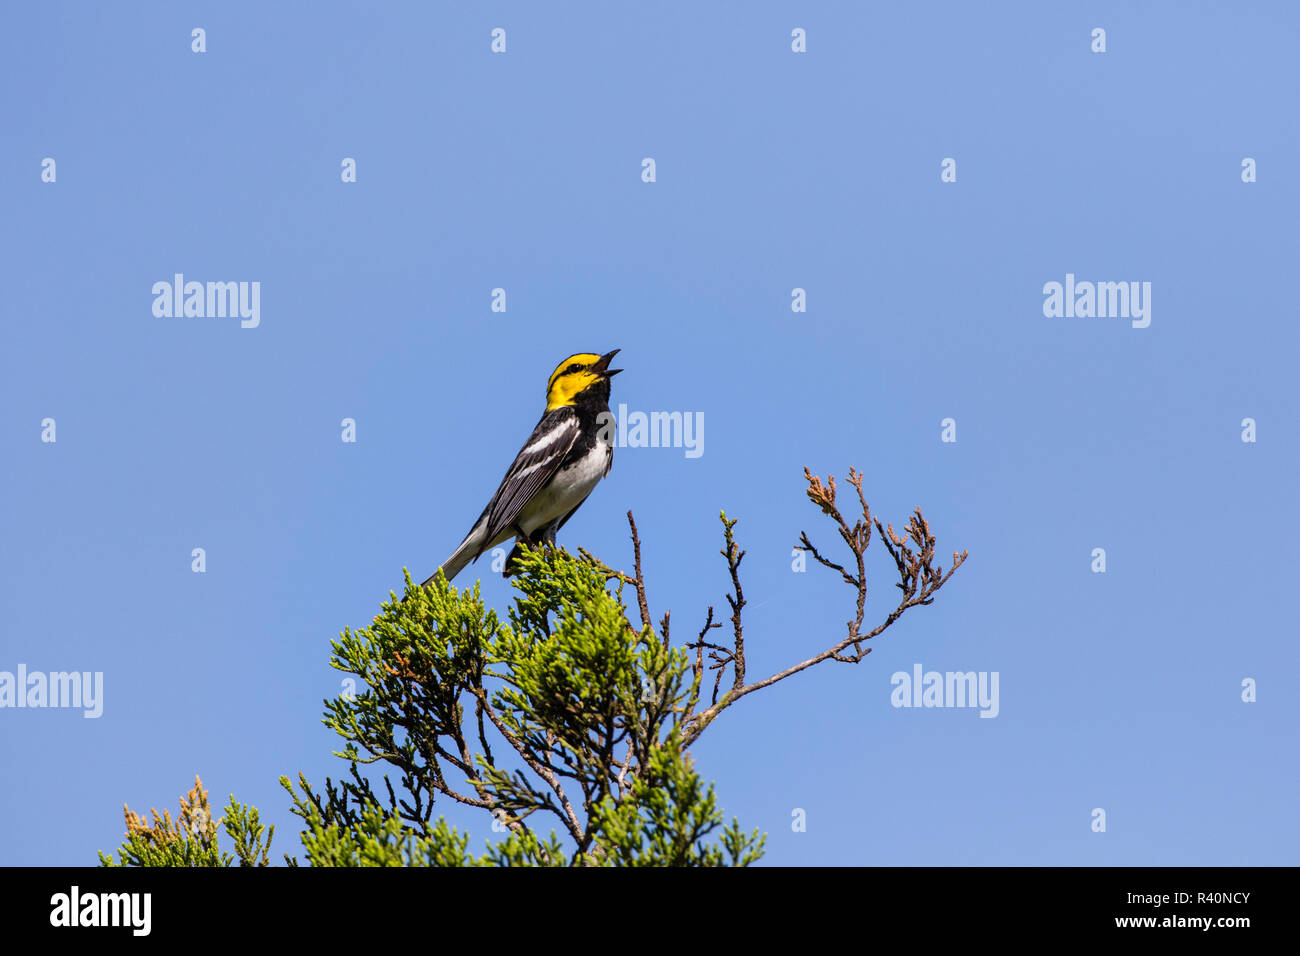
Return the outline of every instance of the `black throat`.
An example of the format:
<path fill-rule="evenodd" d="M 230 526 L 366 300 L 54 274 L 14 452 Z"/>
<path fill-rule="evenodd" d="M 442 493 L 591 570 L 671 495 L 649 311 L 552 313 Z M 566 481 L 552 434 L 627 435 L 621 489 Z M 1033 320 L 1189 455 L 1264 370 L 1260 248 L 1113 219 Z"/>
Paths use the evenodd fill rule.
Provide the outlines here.
<path fill-rule="evenodd" d="M 610 380 L 602 379 L 584 390 L 574 397 L 574 407 L 580 418 L 585 421 L 595 419 L 600 413 L 609 411 L 608 405 L 611 392 Z"/>

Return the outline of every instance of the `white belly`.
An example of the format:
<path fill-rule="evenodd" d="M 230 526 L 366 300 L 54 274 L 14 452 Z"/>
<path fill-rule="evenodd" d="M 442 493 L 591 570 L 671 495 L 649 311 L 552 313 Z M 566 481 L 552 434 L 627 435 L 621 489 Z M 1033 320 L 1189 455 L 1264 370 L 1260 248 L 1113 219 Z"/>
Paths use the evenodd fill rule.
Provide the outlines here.
<path fill-rule="evenodd" d="M 536 495 L 522 511 L 517 523 L 529 535 L 563 517 L 586 498 L 605 474 L 608 468 L 612 450 L 606 442 L 598 441 L 586 456 L 558 471 L 547 487 Z"/>

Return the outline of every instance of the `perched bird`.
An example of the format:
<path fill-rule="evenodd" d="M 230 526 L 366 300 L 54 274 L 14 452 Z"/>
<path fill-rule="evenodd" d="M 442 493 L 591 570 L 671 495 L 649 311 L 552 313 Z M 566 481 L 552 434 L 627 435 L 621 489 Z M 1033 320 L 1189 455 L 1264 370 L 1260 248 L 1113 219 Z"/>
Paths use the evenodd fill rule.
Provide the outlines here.
<path fill-rule="evenodd" d="M 450 582 L 469 562 L 513 536 L 517 541 L 505 565 L 507 577 L 521 544 L 555 543 L 556 534 L 612 467 L 612 420 L 609 415 L 610 378 L 622 370 L 608 367 L 618 348 L 605 354 L 577 353 L 560 363 L 548 380 L 545 411 L 472 529 L 439 569 Z M 437 577 L 437 571 L 422 583 L 425 587 Z"/>

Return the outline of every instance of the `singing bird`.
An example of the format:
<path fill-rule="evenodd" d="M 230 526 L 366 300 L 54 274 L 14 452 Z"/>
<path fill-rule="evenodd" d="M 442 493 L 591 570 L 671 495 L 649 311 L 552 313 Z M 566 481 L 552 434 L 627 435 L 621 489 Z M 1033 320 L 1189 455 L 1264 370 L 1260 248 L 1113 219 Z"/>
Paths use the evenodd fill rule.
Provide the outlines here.
<path fill-rule="evenodd" d="M 609 414 L 610 378 L 622 370 L 608 367 L 618 348 L 605 354 L 581 353 L 571 355 L 558 365 L 548 380 L 544 413 L 506 473 L 498 488 L 466 537 L 439 568 L 449 582 L 470 562 L 511 537 L 517 540 L 504 568 L 507 577 L 521 544 L 555 543 L 556 534 L 611 469 L 613 454 L 613 425 Z M 425 587 L 437 577 L 437 571 L 422 583 Z"/>

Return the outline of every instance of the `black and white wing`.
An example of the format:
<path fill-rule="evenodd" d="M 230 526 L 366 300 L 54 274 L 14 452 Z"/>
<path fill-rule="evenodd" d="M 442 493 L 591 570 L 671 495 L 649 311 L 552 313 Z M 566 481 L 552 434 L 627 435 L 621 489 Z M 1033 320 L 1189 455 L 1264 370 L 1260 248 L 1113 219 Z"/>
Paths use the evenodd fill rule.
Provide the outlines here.
<path fill-rule="evenodd" d="M 504 532 L 509 530 L 533 496 L 550 481 L 579 437 L 581 427 L 574 408 L 566 406 L 545 413 L 515 458 L 493 497 L 463 541 L 440 568 L 449 582 L 467 565 L 498 542 Z M 423 583 L 428 583 L 438 576 L 436 572 Z"/>
<path fill-rule="evenodd" d="M 544 415 L 515 459 L 485 511 L 487 518 L 486 539 L 491 541 L 514 524 L 520 513 L 537 492 L 552 479 L 580 435 L 580 422 L 573 407 L 561 407 Z"/>

